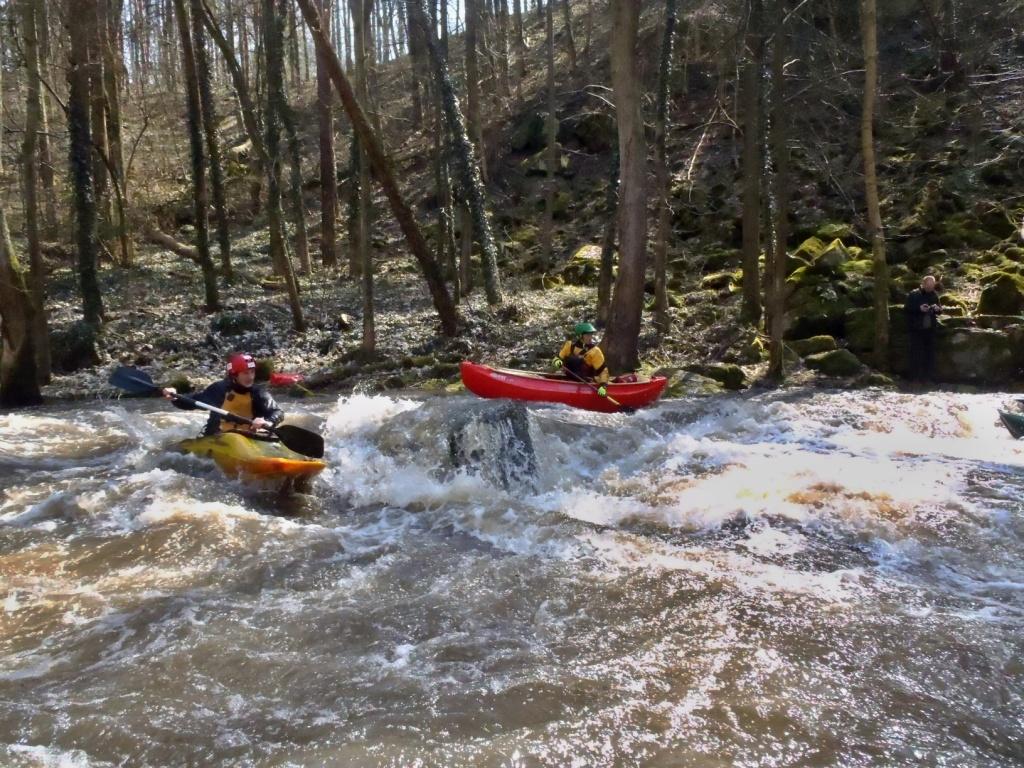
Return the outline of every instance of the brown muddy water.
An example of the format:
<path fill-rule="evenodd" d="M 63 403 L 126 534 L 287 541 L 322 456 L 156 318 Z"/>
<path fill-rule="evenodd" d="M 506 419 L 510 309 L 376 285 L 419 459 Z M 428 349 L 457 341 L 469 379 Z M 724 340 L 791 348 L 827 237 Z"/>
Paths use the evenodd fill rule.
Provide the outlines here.
<path fill-rule="evenodd" d="M 998 395 L 790 392 L 676 401 L 628 417 L 449 397 L 365 396 L 285 404 L 323 420 L 331 465 L 307 496 L 287 499 L 225 479 L 202 459 L 173 452 L 174 443 L 197 432 L 200 418 L 153 401 L 97 402 L 0 415 L 0 766 L 1020 766 L 1024 762 L 1024 450 L 997 425 Z"/>

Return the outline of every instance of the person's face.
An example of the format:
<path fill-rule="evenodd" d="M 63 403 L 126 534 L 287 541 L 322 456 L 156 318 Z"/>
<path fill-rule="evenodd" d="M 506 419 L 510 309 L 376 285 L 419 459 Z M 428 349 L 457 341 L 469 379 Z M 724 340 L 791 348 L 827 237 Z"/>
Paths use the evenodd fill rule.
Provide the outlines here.
<path fill-rule="evenodd" d="M 240 386 L 248 388 L 253 386 L 255 378 L 255 370 L 250 369 L 236 375 L 235 379 Z"/>
<path fill-rule="evenodd" d="M 581 340 L 584 345 L 588 345 L 592 342 L 594 334 L 592 333 L 586 333 L 581 336 Z"/>
<path fill-rule="evenodd" d="M 931 277 L 927 277 L 922 280 L 921 286 L 924 291 L 929 292 L 933 291 L 935 287 L 936 283 L 935 279 Z"/>

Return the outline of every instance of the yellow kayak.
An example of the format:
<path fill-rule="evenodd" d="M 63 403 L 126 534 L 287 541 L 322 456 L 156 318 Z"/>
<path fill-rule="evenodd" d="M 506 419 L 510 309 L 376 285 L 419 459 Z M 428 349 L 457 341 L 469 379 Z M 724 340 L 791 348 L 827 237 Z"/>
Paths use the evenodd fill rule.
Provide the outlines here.
<path fill-rule="evenodd" d="M 309 479 L 321 472 L 327 466 L 324 461 L 308 458 L 289 449 L 277 441 L 255 438 L 236 432 L 224 432 L 219 434 L 184 440 L 178 446 L 185 452 L 212 459 L 225 474 L 251 479 L 266 480 L 292 480 Z"/>

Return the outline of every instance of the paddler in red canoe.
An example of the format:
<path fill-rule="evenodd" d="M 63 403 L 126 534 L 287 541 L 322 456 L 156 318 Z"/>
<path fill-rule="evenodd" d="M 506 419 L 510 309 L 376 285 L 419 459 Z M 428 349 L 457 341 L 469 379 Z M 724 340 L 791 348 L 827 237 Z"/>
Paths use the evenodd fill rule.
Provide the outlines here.
<path fill-rule="evenodd" d="M 573 338 L 566 341 L 552 363 L 555 368 L 564 370 L 570 378 L 574 378 L 597 385 L 597 393 L 602 397 L 607 396 L 606 385 L 610 377 L 603 353 L 594 339 L 596 329 L 590 322 L 580 322 L 575 325 Z"/>

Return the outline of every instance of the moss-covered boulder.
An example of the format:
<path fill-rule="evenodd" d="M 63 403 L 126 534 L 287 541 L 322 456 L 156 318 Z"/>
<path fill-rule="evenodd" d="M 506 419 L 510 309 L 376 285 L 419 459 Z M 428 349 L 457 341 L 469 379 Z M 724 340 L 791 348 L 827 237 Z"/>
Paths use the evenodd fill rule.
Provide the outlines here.
<path fill-rule="evenodd" d="M 804 358 L 804 362 L 807 367 L 818 371 L 825 375 L 835 377 L 846 377 L 853 376 L 861 372 L 863 366 L 857 356 L 845 349 L 837 349 L 809 355 Z"/>
<path fill-rule="evenodd" d="M 257 382 L 264 382 L 268 381 L 277 368 L 273 358 L 259 358 L 255 360 L 255 378 Z"/>
<path fill-rule="evenodd" d="M 853 228 L 847 223 L 830 222 L 819 226 L 815 233 L 816 237 L 825 242 L 830 242 L 837 239 L 842 240 L 850 240 L 853 236 Z"/>
<path fill-rule="evenodd" d="M 571 285 L 596 285 L 600 269 L 601 246 L 592 244 L 585 244 L 577 248 L 561 270 L 560 274 L 564 282 Z"/>
<path fill-rule="evenodd" d="M 589 111 L 568 118 L 559 125 L 558 141 L 564 144 L 574 144 L 591 153 L 603 153 L 609 151 L 617 142 L 617 130 L 615 122 L 611 115 L 603 112 Z"/>
<path fill-rule="evenodd" d="M 787 342 L 790 347 L 801 357 L 836 350 L 838 347 L 834 337 L 827 335 L 819 335 L 808 338 L 795 340 Z"/>
<path fill-rule="evenodd" d="M 713 363 L 701 365 L 688 366 L 686 370 L 717 381 L 727 390 L 740 390 L 749 385 L 745 372 L 738 365 L 723 363 Z"/>
<path fill-rule="evenodd" d="M 545 130 L 546 114 L 534 111 L 524 115 L 513 128 L 509 141 L 512 150 L 518 152 L 535 152 L 545 147 L 546 143 L 546 134 Z"/>
<path fill-rule="evenodd" d="M 979 299 L 976 314 L 983 315 L 1020 315 L 1024 309 L 1024 277 L 1002 271 L 986 275 L 982 280 L 984 286 Z"/>
<path fill-rule="evenodd" d="M 798 270 L 786 280 L 791 292 L 787 302 L 786 325 L 786 339 L 805 338 L 816 335 L 842 336 L 844 332 L 844 320 L 846 312 L 855 306 L 846 287 L 841 281 L 816 274 L 808 268 Z"/>
<path fill-rule="evenodd" d="M 73 323 L 65 329 L 50 332 L 50 340 L 52 365 L 55 371 L 69 373 L 97 365 L 101 362 L 97 348 L 99 337 L 99 331 L 96 326 L 81 320 Z"/>
<path fill-rule="evenodd" d="M 734 286 L 739 285 L 742 279 L 742 271 L 737 270 L 733 271 L 726 271 L 709 274 L 702 278 L 700 283 L 700 287 L 705 290 L 731 290 Z"/>
<path fill-rule="evenodd" d="M 959 328 L 955 329 L 941 329 L 936 348 L 936 377 L 941 381 L 994 384 L 1007 382 L 1019 377 L 1021 360 L 1019 349 L 1015 346 L 1013 336 L 1007 332 L 975 328 Z"/>
<path fill-rule="evenodd" d="M 1022 319 L 1020 315 L 977 315 L 972 318 L 969 318 L 970 326 L 992 330 L 1001 330 L 1021 323 Z M 950 326 L 950 320 L 944 319 L 943 324 L 948 327 Z"/>

